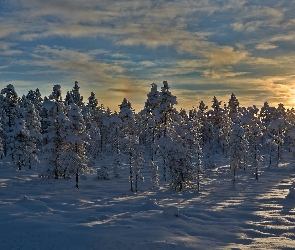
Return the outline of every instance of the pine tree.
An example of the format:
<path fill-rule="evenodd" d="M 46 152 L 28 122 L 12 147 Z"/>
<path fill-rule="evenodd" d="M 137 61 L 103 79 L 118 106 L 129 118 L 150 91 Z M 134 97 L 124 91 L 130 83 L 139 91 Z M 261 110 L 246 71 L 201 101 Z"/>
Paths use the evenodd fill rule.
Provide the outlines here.
<path fill-rule="evenodd" d="M 247 153 L 246 147 L 247 143 L 245 136 L 245 132 L 243 128 L 240 123 L 240 119 L 238 115 L 234 116 L 232 116 L 233 123 L 231 128 L 229 144 L 229 157 L 230 167 L 232 174 L 232 180 L 234 185 L 235 185 L 236 175 L 237 171 L 244 165 L 244 158 L 245 160 L 244 154 Z"/>
<path fill-rule="evenodd" d="M 272 146 L 275 146 L 276 148 L 276 159 L 277 165 L 278 165 L 282 155 L 282 148 L 286 134 L 290 125 L 287 122 L 283 117 L 281 117 L 277 119 L 272 121 L 267 128 L 270 139 L 271 150 L 273 150 Z M 270 163 L 270 165 L 272 161 L 270 158 Z M 270 157 L 272 155 L 270 151 Z"/>
<path fill-rule="evenodd" d="M 101 141 L 101 137 L 100 130 L 95 121 L 92 120 L 91 123 L 86 123 L 86 127 L 89 135 L 89 140 L 87 146 L 88 157 L 93 159 L 92 160 L 94 161 L 102 154 L 101 149 L 98 145 L 99 145 Z"/>
<path fill-rule="evenodd" d="M 34 91 L 32 90 L 28 91 L 28 94 L 26 95 L 26 99 L 30 101 L 34 106 L 37 110 L 39 112 L 41 111 L 43 99 L 42 100 L 41 94 L 38 88 Z"/>
<path fill-rule="evenodd" d="M 4 151 L 3 142 L 2 137 L 3 139 L 3 131 L 2 127 L 1 116 L 0 117 L 0 159 L 2 159 L 4 155 Z"/>
<path fill-rule="evenodd" d="M 79 91 L 80 87 L 79 88 L 78 83 L 79 82 L 75 81 L 75 84 L 71 92 L 71 95 L 74 102 L 77 106 L 81 108 L 83 105 L 83 95 L 82 97 Z"/>
<path fill-rule="evenodd" d="M 43 102 L 43 108 L 47 111 L 46 118 L 47 127 L 43 135 L 45 139 L 45 144 L 42 148 L 43 153 L 46 163 L 47 171 L 46 175 L 50 178 L 58 179 L 60 177 L 66 178 L 67 170 L 67 166 L 63 166 L 62 157 L 67 147 L 66 134 L 66 128 L 70 125 L 70 121 L 66 115 L 66 111 L 65 107 L 62 102 L 59 102 L 47 100 Z"/>
<path fill-rule="evenodd" d="M 26 107 L 24 110 L 24 118 L 26 127 L 29 133 L 28 144 L 29 144 L 27 147 L 29 152 L 27 156 L 26 162 L 28 165 L 30 169 L 31 167 L 31 163 L 33 162 L 37 162 L 39 161 L 37 155 L 38 151 L 37 147 L 41 145 L 42 136 L 41 133 L 41 126 L 40 117 L 37 110 L 36 110 L 34 105 L 29 101 L 27 99 Z"/>
<path fill-rule="evenodd" d="M 207 167 L 213 167 L 214 163 L 212 159 L 212 154 L 214 154 L 212 141 L 213 143 L 213 137 L 213 125 L 210 119 L 209 114 L 208 108 L 202 100 L 199 105 L 199 108 L 197 112 L 197 116 L 196 118 L 199 124 L 199 136 L 200 141 L 199 142 L 202 149 L 203 155 L 203 165 Z"/>
<path fill-rule="evenodd" d="M 119 169 L 122 167 L 121 158 L 121 154 L 114 153 L 113 158 L 113 173 L 115 178 L 119 178 L 120 177 L 119 173 Z"/>
<path fill-rule="evenodd" d="M 108 125 L 106 124 L 109 128 L 109 143 L 111 144 L 113 157 L 114 161 L 113 162 L 113 171 L 115 178 L 119 178 L 118 170 L 121 168 L 122 164 L 121 160 L 122 156 L 121 149 L 121 143 L 123 139 L 125 136 L 125 131 L 123 128 L 123 124 L 117 113 L 113 113 L 108 119 L 105 119 L 105 124 L 107 121 Z"/>
<path fill-rule="evenodd" d="M 158 188 L 159 186 L 159 179 L 158 166 L 153 162 L 155 161 L 150 160 L 149 167 L 150 165 L 151 173 L 151 177 L 150 177 L 154 184 L 153 183 L 153 187 Z"/>
<path fill-rule="evenodd" d="M 33 104 L 29 101 L 25 110 L 25 117 L 26 125 L 29 131 L 32 142 L 36 144 L 37 145 L 39 145 L 42 139 L 41 130 L 41 119 L 39 115 L 38 110 L 36 110 L 34 104 Z"/>
<path fill-rule="evenodd" d="M 17 165 L 19 170 L 21 170 L 23 166 L 27 166 L 31 169 L 31 162 L 38 162 L 37 153 L 37 149 L 36 144 L 33 137 L 30 133 L 30 131 L 27 126 L 25 119 L 26 119 L 26 112 L 25 108 L 17 106 L 16 109 L 16 113 L 14 122 L 8 135 L 10 139 L 10 145 L 11 149 L 10 153 L 12 156 L 13 162 Z"/>
<path fill-rule="evenodd" d="M 262 146 L 261 139 L 263 135 L 261 121 L 257 118 L 253 117 L 249 126 L 248 140 L 249 144 L 249 156 L 251 165 L 255 168 L 255 177 L 258 181 L 258 172 L 260 167 L 260 163 L 262 160 L 262 154 L 261 149 L 262 151 Z"/>
<path fill-rule="evenodd" d="M 14 123 L 15 115 L 16 111 L 15 109 L 17 105 L 18 101 L 18 96 L 12 84 L 8 84 L 5 88 L 1 90 L 1 107 L 3 111 L 2 116 L 2 128 L 4 131 L 3 135 L 4 153 L 5 157 L 10 149 L 11 151 L 10 142 L 10 141 L 7 135 L 12 132 L 12 127 Z"/>
<path fill-rule="evenodd" d="M 101 143 L 101 132 L 99 126 L 98 126 L 96 117 L 98 113 L 97 104 L 98 102 L 93 92 L 91 92 L 92 94 L 92 98 L 94 98 L 96 104 L 91 105 L 89 102 L 87 105 L 83 105 L 81 108 L 82 115 L 84 120 L 87 132 L 89 135 L 89 140 L 87 146 L 87 155 L 89 160 L 89 164 L 95 164 L 95 160 L 102 154 L 101 149 L 101 148 L 97 146 Z M 91 97 L 89 97 L 90 103 L 91 101 Z"/>
<path fill-rule="evenodd" d="M 143 155 L 143 148 L 141 145 L 137 144 L 136 144 L 134 148 L 133 157 L 134 174 L 135 179 L 134 186 L 134 191 L 137 192 L 138 192 L 138 180 L 144 180 L 144 178 L 140 173 L 143 167 L 144 160 Z"/>
<path fill-rule="evenodd" d="M 26 159 L 28 155 L 27 148 L 27 143 L 29 139 L 29 132 L 25 125 L 25 122 L 22 117 L 17 119 L 15 119 L 15 122 L 12 130 L 10 131 L 9 136 L 12 138 L 10 146 L 11 146 L 11 154 L 13 155 L 13 159 L 14 163 L 18 166 L 18 170 L 21 170 L 22 168 L 25 164 Z"/>
<path fill-rule="evenodd" d="M 158 107 L 159 109 L 160 101 L 160 94 L 155 83 L 152 83 L 152 86 L 150 91 L 147 95 L 147 101 L 145 102 L 145 106 L 143 110 L 140 112 L 142 123 L 143 123 L 141 127 L 143 128 L 144 136 L 144 142 L 146 146 L 147 146 L 149 150 L 149 154 L 151 161 L 154 161 L 155 150 L 155 145 L 157 130 L 157 124 L 155 120 L 156 110 Z"/>
<path fill-rule="evenodd" d="M 6 144 L 7 136 L 7 129 L 6 129 L 8 125 L 8 118 L 4 109 L 4 105 L 3 101 L 4 97 L 3 95 L 0 95 L 0 130 L 1 150 L 1 160 L 3 156 L 7 154 L 6 150 L 7 146 Z"/>
<path fill-rule="evenodd" d="M 207 113 L 210 115 L 210 121 L 212 128 L 212 141 L 213 139 L 212 146 L 213 146 L 212 151 L 216 153 L 220 152 L 221 147 L 222 149 L 221 142 L 219 134 L 220 136 L 221 125 L 224 111 L 222 107 L 221 106 L 221 101 L 218 101 L 216 97 L 214 96 L 212 103 L 212 110 Z"/>
<path fill-rule="evenodd" d="M 121 138 L 120 142 L 121 148 L 121 152 L 126 154 L 128 157 L 129 172 L 129 176 L 130 188 L 131 192 L 135 192 L 136 177 L 135 172 L 135 168 L 134 164 L 136 160 L 136 157 L 140 157 L 137 154 L 136 148 L 139 144 L 138 129 L 135 122 L 134 115 L 134 110 L 131 104 L 125 97 L 121 105 L 119 105 L 120 109 L 119 116 L 121 118 L 122 122 L 122 130 L 124 134 L 124 138 Z"/>
<path fill-rule="evenodd" d="M 51 95 L 49 96 L 49 100 L 55 100 L 56 102 L 60 102 L 62 101 L 61 90 L 61 86 L 59 85 L 54 85 L 53 87 L 53 91 Z"/>
<path fill-rule="evenodd" d="M 183 146 L 188 155 L 190 160 L 190 164 L 192 165 L 194 169 L 190 174 L 196 175 L 197 186 L 197 190 L 200 191 L 201 174 L 203 173 L 203 161 L 202 163 L 203 155 L 203 150 L 201 146 L 202 142 L 202 127 L 203 125 L 199 122 L 198 117 L 198 113 L 196 109 L 189 110 L 189 114 L 187 117 L 185 110 L 180 111 L 180 115 L 182 118 L 178 123 L 178 124 L 173 126 L 177 129 L 178 135 L 182 137 L 183 142 Z M 194 175 L 191 179 L 195 179 Z"/>
<path fill-rule="evenodd" d="M 97 174 L 99 179 L 109 180 L 109 173 L 108 173 L 109 171 L 108 166 L 105 159 L 105 156 L 102 155 L 101 158 L 100 168 L 97 169 Z"/>
<path fill-rule="evenodd" d="M 184 141 L 180 137 L 176 137 L 166 148 L 166 152 L 167 156 L 166 158 L 169 171 L 170 179 L 170 186 L 177 191 L 181 191 L 187 188 L 192 188 L 194 185 L 194 168 L 192 162 L 192 154 L 184 144 Z"/>
<path fill-rule="evenodd" d="M 224 107 L 224 111 L 222 114 L 222 119 L 221 119 L 219 135 L 222 151 L 225 156 L 230 146 L 230 134 L 232 126 L 233 123 L 231 118 L 229 116 L 228 109 L 225 104 Z"/>
<path fill-rule="evenodd" d="M 223 110 L 221 106 L 221 101 L 218 101 L 216 97 L 214 95 L 213 99 L 211 108 L 212 107 L 213 109 L 211 113 L 211 118 L 213 122 L 214 126 L 218 126 L 220 124 L 222 117 L 221 115 Z"/>
<path fill-rule="evenodd" d="M 109 132 L 108 134 L 109 128 L 105 120 L 110 117 L 112 113 L 111 112 L 108 108 L 106 109 L 103 104 L 97 109 L 97 111 L 93 117 L 99 129 L 100 133 L 100 150 L 103 154 L 105 152 L 108 140 L 109 140 Z"/>
<path fill-rule="evenodd" d="M 239 102 L 235 95 L 232 93 L 228 103 L 229 113 L 229 117 L 233 118 L 232 117 L 236 118 L 235 117 L 236 113 L 237 114 L 239 106 Z"/>
<path fill-rule="evenodd" d="M 264 102 L 264 106 L 262 107 L 260 112 L 259 117 L 264 126 L 268 126 L 269 124 L 274 118 L 273 115 L 274 117 L 273 109 L 269 106 L 268 102 Z"/>
<path fill-rule="evenodd" d="M 88 101 L 87 108 L 88 106 L 91 110 L 95 110 L 96 109 L 98 105 L 98 101 L 95 97 L 95 96 L 94 92 L 91 92 L 91 94 L 88 99 Z"/>
<path fill-rule="evenodd" d="M 72 92 L 67 91 L 67 93 L 64 101 L 65 105 L 70 105 L 74 103 L 73 97 L 71 93 Z"/>
<path fill-rule="evenodd" d="M 167 131 L 168 133 L 168 128 L 171 122 L 173 122 L 173 116 L 176 112 L 175 107 L 173 106 L 177 104 L 176 97 L 172 95 L 170 91 L 169 90 L 170 88 L 167 81 L 163 81 L 163 85 L 164 85 L 161 89 L 160 95 L 159 98 L 159 105 L 155 110 L 155 119 L 162 131 L 161 130 L 162 135 L 160 136 L 166 137 Z"/>
<path fill-rule="evenodd" d="M 159 105 L 156 109 L 155 107 L 154 115 L 158 130 L 160 134 L 158 136 L 158 144 L 160 148 L 162 159 L 163 157 L 163 178 L 166 182 L 167 178 L 166 177 L 167 168 L 166 159 L 167 155 L 165 151 L 166 151 L 166 144 L 162 142 L 166 141 L 169 142 L 171 135 L 168 134 L 173 131 L 171 130 L 170 130 L 172 122 L 173 124 L 175 114 L 177 113 L 175 108 L 173 106 L 177 104 L 176 97 L 172 95 L 170 91 L 169 90 L 168 82 L 167 81 L 163 81 L 163 85 L 164 85 L 161 89 L 160 95 L 159 98 Z"/>
<path fill-rule="evenodd" d="M 83 117 L 81 113 L 81 110 L 77 104 L 71 104 L 67 115 L 69 122 L 65 123 L 64 131 L 65 143 L 64 152 L 61 158 L 62 162 L 64 166 L 68 166 L 66 169 L 66 173 L 70 175 L 74 174 L 76 178 L 76 187 L 79 188 L 79 177 L 81 170 L 87 169 L 87 164 L 88 160 L 86 152 L 86 146 L 89 136 L 86 131 L 86 128 Z"/>

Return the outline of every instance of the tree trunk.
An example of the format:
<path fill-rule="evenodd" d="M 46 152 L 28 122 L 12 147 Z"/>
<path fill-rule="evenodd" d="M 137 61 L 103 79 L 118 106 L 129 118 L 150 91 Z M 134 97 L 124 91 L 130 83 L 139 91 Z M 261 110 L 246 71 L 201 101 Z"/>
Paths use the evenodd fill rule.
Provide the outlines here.
<path fill-rule="evenodd" d="M 18 158 L 18 170 L 21 170 L 21 166 L 20 155 Z"/>
<path fill-rule="evenodd" d="M 130 181 L 130 188 L 131 192 L 134 192 L 133 187 L 133 179 L 132 164 L 132 154 L 133 153 L 129 152 L 130 156 L 129 167 L 130 167 L 129 171 L 130 177 L 129 175 Z"/>
<path fill-rule="evenodd" d="M 76 172 L 76 188 L 80 189 L 79 188 L 79 183 L 78 185 L 79 180 L 78 169 Z"/>
<path fill-rule="evenodd" d="M 198 168 L 197 175 L 197 189 L 199 193 L 200 190 L 200 171 Z"/>

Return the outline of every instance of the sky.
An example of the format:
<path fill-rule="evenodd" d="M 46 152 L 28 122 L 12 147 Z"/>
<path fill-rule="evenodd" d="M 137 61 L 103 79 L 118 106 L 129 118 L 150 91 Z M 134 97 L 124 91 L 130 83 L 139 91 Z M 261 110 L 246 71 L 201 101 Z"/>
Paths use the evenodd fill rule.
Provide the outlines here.
<path fill-rule="evenodd" d="M 73 88 L 75 80 L 79 82 L 80 90 L 86 103 L 92 90 L 100 104 L 115 110 L 125 97 L 130 101 L 135 110 L 139 111 L 143 108 L 153 81 L 160 90 L 163 81 L 168 81 L 171 93 L 177 97 L 177 109 L 183 108 L 187 110 L 198 106 L 201 100 L 210 107 L 214 96 L 220 101 L 228 103 L 231 93 L 235 94 L 241 105 L 246 107 L 254 105 L 261 107 L 266 100 L 272 107 L 282 103 L 287 107 L 295 107 L 295 0 L 157 0 L 86 0 L 0 0 L 0 89 L 12 83 L 19 95 L 27 94 L 29 90 L 39 88 L 42 96 L 48 96 L 52 91 L 53 85 L 61 84 L 63 97 Z"/>

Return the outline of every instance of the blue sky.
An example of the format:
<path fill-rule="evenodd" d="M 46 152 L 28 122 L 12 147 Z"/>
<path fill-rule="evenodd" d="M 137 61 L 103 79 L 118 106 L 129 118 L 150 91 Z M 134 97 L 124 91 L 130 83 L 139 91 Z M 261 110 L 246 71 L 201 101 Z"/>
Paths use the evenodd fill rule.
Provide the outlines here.
<path fill-rule="evenodd" d="M 162 87 L 162 81 L 167 80 L 171 87 L 171 92 L 177 96 L 178 103 L 177 108 L 190 109 L 197 106 L 202 99 L 210 107 L 214 94 L 220 101 L 227 102 L 232 92 L 236 95 L 242 107 L 256 105 L 260 108 L 266 100 L 274 106 L 281 102 L 287 107 L 295 106 L 295 0 L 215 0 L 166 0 L 138 0 L 126 1 L 110 0 L 106 1 L 98 0 L 0 0 L 0 83 L 2 88 L 9 84 L 13 84 L 19 95 L 25 94 L 31 89 L 39 88 L 42 95 L 47 96 L 52 92 L 53 84 L 61 84 L 63 96 L 74 86 L 75 79 L 79 82 L 80 90 L 86 102 L 92 90 L 101 103 L 116 111 L 125 96 L 138 112 L 142 108 L 153 81 Z"/>

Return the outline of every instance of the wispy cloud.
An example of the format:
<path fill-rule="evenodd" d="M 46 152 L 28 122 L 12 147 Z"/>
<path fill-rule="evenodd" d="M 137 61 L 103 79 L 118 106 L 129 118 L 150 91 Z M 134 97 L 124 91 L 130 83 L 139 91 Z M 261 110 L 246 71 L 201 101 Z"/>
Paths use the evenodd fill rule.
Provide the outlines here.
<path fill-rule="evenodd" d="M 263 50 L 268 50 L 277 48 L 279 46 L 269 43 L 264 43 L 256 45 L 256 49 Z"/>
<path fill-rule="evenodd" d="M 294 78 L 294 43 L 295 39 L 294 24 L 295 1 L 233 0 L 212 1 L 208 0 L 185 0 L 181 1 L 171 0 L 148 1 L 132 0 L 123 1 L 67 0 L 62 1 L 54 0 L 12 0 L 2 2 L 5 6 L 0 17 L 0 54 L 2 59 L 0 63 L 0 73 L 4 83 L 9 81 L 21 84 L 20 78 L 25 77 L 24 84 L 42 79 L 44 91 L 48 91 L 50 82 L 65 83 L 65 88 L 70 89 L 75 79 L 82 83 L 85 93 L 94 90 L 100 99 L 116 109 L 119 101 L 125 95 L 135 102 L 134 106 L 138 109 L 143 106 L 150 83 L 154 81 L 160 83 L 167 79 L 171 84 L 171 88 L 179 97 L 179 105 L 190 106 L 189 101 L 193 102 L 198 98 L 207 99 L 209 103 L 214 95 L 220 95 L 220 99 L 227 100 L 231 91 L 238 91 L 241 100 L 247 103 L 251 101 L 261 101 L 261 97 L 267 96 L 274 102 L 281 98 L 290 106 L 294 104 L 294 99 L 284 97 L 283 92 L 287 93 Z M 196 91 L 189 92 L 195 87 Z"/>

